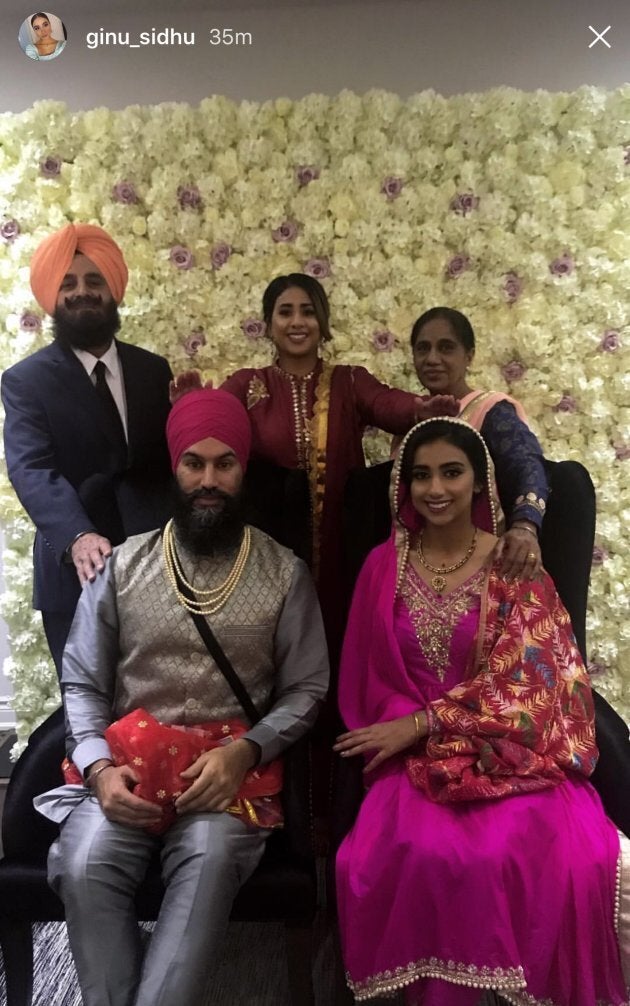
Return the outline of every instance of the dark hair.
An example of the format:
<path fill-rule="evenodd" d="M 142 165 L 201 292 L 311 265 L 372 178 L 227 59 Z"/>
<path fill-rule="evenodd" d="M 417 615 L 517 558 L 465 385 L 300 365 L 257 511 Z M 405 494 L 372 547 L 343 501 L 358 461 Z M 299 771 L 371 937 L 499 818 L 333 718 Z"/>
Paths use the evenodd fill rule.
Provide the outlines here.
<path fill-rule="evenodd" d="M 288 289 L 292 287 L 297 287 L 303 290 L 311 300 L 319 326 L 321 337 L 325 342 L 332 339 L 329 326 L 330 309 L 328 300 L 325 290 L 317 280 L 303 273 L 293 273 L 288 275 L 276 277 L 267 287 L 263 295 L 263 317 L 269 333 L 273 311 L 278 297 Z"/>
<path fill-rule="evenodd" d="M 413 351 L 417 339 L 423 326 L 434 319 L 442 319 L 448 322 L 456 338 L 467 351 L 475 351 L 475 338 L 472 326 L 468 318 L 458 310 L 447 307 L 440 306 L 429 309 L 420 316 L 413 325 L 410 338 L 410 343 Z"/>
<path fill-rule="evenodd" d="M 488 474 L 487 458 L 481 438 L 473 429 L 464 424 L 439 418 L 423 424 L 411 434 L 405 445 L 400 474 L 401 481 L 408 486 L 411 484 L 415 453 L 418 447 L 442 440 L 460 449 L 467 457 L 473 469 L 476 482 L 485 486 Z"/>
<path fill-rule="evenodd" d="M 36 18 L 44 18 L 50 22 L 50 18 L 49 15 L 43 12 L 38 12 L 32 16 L 30 20 L 31 27 L 35 27 L 33 23 Z"/>

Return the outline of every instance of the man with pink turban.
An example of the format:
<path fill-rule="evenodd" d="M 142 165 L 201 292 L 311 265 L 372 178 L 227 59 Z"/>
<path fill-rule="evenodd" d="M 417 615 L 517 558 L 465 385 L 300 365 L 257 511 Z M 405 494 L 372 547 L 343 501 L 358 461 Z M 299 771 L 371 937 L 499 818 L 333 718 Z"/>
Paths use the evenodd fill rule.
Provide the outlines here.
<path fill-rule="evenodd" d="M 49 881 L 65 903 L 68 932 L 85 1006 L 200 1005 L 236 892 L 257 866 L 272 828 L 281 822 L 281 753 L 311 728 L 327 689 L 328 663 L 324 631 L 314 586 L 304 562 L 264 533 L 244 522 L 240 493 L 252 437 L 248 415 L 241 403 L 227 392 L 203 388 L 177 401 L 168 418 L 167 437 L 175 483 L 173 516 L 164 529 L 132 537 L 113 551 L 102 575 L 85 585 L 64 655 L 62 685 L 68 742 L 65 785 L 36 799 L 38 810 L 64 826 L 49 855 Z M 159 850 L 166 895 L 143 965 L 133 897 L 153 853 Z"/>
<path fill-rule="evenodd" d="M 169 472 L 164 426 L 168 410 L 168 387 L 171 374 L 167 360 L 114 338 L 120 326 L 118 308 L 126 289 L 128 274 L 122 252 L 114 240 L 98 226 L 70 223 L 41 242 L 31 261 L 31 287 L 36 300 L 53 321 L 54 342 L 7 370 L 2 379 L 2 395 L 6 416 L 4 432 L 8 474 L 21 502 L 36 526 L 34 553 L 34 607 L 40 609 L 49 646 L 59 675 L 63 650 L 82 585 L 102 572 L 112 548 L 126 537 L 158 526 L 167 517 Z"/>

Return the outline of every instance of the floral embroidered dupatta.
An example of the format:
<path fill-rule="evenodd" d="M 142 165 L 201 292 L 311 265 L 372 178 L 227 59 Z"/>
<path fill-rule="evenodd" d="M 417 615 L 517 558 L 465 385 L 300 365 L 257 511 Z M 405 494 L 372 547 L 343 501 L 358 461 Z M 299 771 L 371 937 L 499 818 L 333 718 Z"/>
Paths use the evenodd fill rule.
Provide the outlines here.
<path fill-rule="evenodd" d="M 590 775 L 596 764 L 593 703 L 586 672 L 572 635 L 569 618 L 546 572 L 535 581 L 507 583 L 492 566 L 483 589 L 480 626 L 465 680 L 426 707 L 430 736 L 406 762 L 410 780 L 436 802 L 497 798 L 514 793 L 550 788 L 564 781 L 566 770 Z M 394 603 L 408 554 L 410 534 L 420 528 L 419 519 L 399 478 L 409 431 L 393 470 L 391 491 L 394 520 L 391 538 L 368 556 L 357 583 L 344 644 L 340 676 L 339 700 L 341 714 L 349 730 L 411 713 L 420 706 L 416 687 L 407 672 L 394 630 Z M 481 493 L 473 505 L 473 522 L 487 531 L 495 526 L 489 493 Z M 492 479 L 491 462 L 486 451 L 488 482 Z"/>

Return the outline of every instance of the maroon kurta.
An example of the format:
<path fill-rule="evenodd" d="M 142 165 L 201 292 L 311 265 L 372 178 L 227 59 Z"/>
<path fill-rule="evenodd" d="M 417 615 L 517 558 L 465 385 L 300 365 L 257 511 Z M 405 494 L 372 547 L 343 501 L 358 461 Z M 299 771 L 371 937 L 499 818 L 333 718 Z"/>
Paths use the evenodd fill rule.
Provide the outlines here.
<path fill-rule="evenodd" d="M 311 374 L 301 378 L 290 375 L 276 366 L 239 370 L 225 381 L 222 387 L 235 395 L 248 408 L 253 430 L 252 457 L 290 468 L 304 468 L 308 471 L 314 515 L 313 566 L 332 656 L 335 661 L 341 639 L 347 603 L 342 565 L 342 508 L 345 483 L 350 470 L 365 465 L 362 443 L 364 427 L 371 425 L 390 433 L 404 434 L 415 422 L 417 404 L 415 394 L 390 388 L 379 381 L 364 368 L 340 365 L 330 368 L 320 360 Z"/>

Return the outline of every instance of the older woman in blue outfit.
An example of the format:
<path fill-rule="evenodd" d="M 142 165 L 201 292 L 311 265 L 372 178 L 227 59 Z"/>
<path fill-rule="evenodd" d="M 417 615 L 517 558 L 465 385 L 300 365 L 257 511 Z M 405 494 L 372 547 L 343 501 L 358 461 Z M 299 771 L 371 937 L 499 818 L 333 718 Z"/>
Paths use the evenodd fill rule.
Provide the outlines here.
<path fill-rule="evenodd" d="M 451 395 L 460 402 L 459 416 L 480 432 L 487 445 L 495 466 L 499 496 L 505 514 L 507 530 L 502 539 L 504 566 L 509 565 L 511 575 L 533 576 L 540 567 L 540 550 L 538 536 L 546 506 L 548 487 L 544 469 L 542 448 L 527 424 L 527 418 L 519 402 L 504 393 L 473 390 L 467 383 L 467 371 L 475 353 L 475 336 L 469 320 L 463 313 L 449 307 L 435 307 L 423 313 L 414 324 L 410 338 L 416 374 L 430 395 Z"/>

